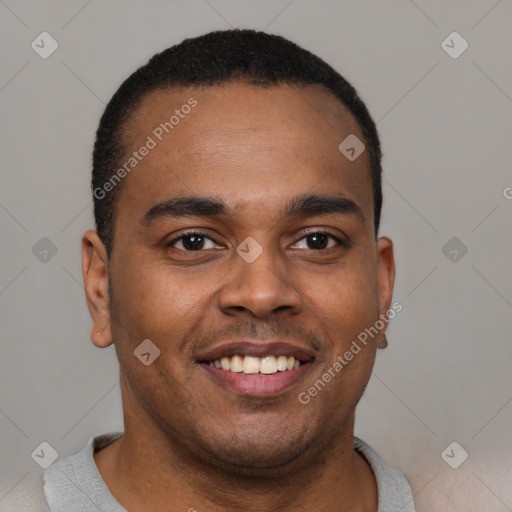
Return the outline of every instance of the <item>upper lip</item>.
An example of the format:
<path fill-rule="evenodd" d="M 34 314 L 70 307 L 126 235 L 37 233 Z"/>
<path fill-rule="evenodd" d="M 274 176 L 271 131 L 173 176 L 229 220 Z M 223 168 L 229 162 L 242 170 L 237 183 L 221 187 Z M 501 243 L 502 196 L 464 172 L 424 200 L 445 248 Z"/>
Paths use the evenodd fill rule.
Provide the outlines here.
<path fill-rule="evenodd" d="M 266 341 L 256 341 L 240 340 L 208 348 L 200 352 L 196 358 L 197 361 L 212 361 L 226 357 L 231 357 L 235 355 L 244 356 L 261 357 L 273 355 L 274 356 L 291 356 L 303 362 L 308 362 L 315 358 L 313 350 L 308 347 L 288 341 L 276 341 L 272 342 Z"/>

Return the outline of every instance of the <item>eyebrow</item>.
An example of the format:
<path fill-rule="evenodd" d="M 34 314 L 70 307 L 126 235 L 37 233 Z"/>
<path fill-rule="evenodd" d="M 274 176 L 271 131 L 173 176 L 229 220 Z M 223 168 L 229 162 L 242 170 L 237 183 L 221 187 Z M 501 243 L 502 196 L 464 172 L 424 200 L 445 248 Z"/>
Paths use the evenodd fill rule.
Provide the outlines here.
<path fill-rule="evenodd" d="M 203 217 L 215 217 L 228 216 L 233 213 L 224 201 L 213 197 L 197 196 L 190 196 L 186 197 L 176 197 L 157 204 L 150 208 L 139 221 L 143 226 L 148 227 L 156 221 L 165 218 L 176 218 L 188 216 Z M 318 215 L 340 214 L 349 215 L 357 215 L 364 225 L 365 219 L 362 209 L 352 200 L 342 196 L 335 196 L 315 194 L 307 194 L 290 199 L 284 210 L 283 217 L 296 217 Z"/>

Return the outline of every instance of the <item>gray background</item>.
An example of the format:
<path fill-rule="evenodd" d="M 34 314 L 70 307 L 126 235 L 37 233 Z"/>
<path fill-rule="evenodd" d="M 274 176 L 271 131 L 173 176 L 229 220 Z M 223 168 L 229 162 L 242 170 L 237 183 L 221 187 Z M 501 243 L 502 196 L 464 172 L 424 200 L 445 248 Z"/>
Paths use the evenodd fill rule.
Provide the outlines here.
<path fill-rule="evenodd" d="M 1 72 L 0 77 L 1 147 L 0 204 L 1 248 L 0 283 L 1 352 L 0 361 L 0 501 L 26 477 L 41 470 L 30 454 L 43 441 L 49 442 L 62 458 L 80 450 L 91 435 L 123 429 L 117 363 L 113 347 L 99 351 L 89 340 L 91 324 L 85 301 L 81 275 L 80 237 L 93 223 L 90 188 L 90 156 L 94 133 L 104 106 L 123 79 L 156 52 L 191 36 L 232 26 L 262 29 L 286 36 L 325 59 L 355 85 L 378 123 L 383 145 L 385 174 L 382 234 L 394 239 L 397 263 L 395 298 L 404 308 L 390 324 L 388 350 L 379 351 L 374 374 L 358 409 L 356 434 L 371 444 L 389 464 L 406 473 L 416 497 L 418 511 L 512 511 L 512 342 L 512 271 L 511 188 L 512 7 L 511 0 L 421 1 L 394 0 L 352 1 L 261 0 L 123 1 L 0 1 Z M 442 49 L 441 42 L 455 30 L 469 43 L 469 48 L 455 60 Z M 42 31 L 48 31 L 60 46 L 44 60 L 30 46 Z M 470 454 L 461 466 L 453 470 L 440 455 L 455 440 Z M 57 247 L 57 253 L 41 262 L 31 249 L 45 236 Z M 443 247 L 454 236 L 457 261 Z M 452 460 L 460 458 L 461 449 L 455 448 Z"/>

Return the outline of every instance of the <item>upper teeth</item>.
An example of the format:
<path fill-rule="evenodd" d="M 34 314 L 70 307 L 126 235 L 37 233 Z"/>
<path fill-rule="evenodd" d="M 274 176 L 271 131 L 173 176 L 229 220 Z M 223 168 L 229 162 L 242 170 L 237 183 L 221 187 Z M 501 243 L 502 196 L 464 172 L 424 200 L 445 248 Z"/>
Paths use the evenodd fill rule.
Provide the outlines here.
<path fill-rule="evenodd" d="M 235 355 L 231 357 L 224 357 L 210 362 L 210 365 L 213 365 L 217 368 L 235 372 L 242 372 L 248 374 L 273 374 L 282 371 L 290 370 L 298 368 L 300 364 L 300 360 L 296 359 L 292 356 L 268 356 L 260 358 L 259 357 Z"/>

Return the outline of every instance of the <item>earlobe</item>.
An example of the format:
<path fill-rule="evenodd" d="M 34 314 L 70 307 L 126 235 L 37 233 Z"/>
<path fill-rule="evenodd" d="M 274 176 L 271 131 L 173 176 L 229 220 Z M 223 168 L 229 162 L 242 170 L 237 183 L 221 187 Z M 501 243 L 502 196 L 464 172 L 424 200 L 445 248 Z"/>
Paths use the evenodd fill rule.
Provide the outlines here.
<path fill-rule="evenodd" d="M 104 348 L 112 344 L 112 339 L 110 319 L 108 264 L 108 259 L 106 253 L 106 248 L 95 230 L 89 230 L 82 236 L 82 270 L 87 304 L 93 323 L 93 327 L 91 333 L 91 339 L 94 345 L 100 348 Z"/>
<path fill-rule="evenodd" d="M 387 338 L 386 334 L 380 334 L 377 341 L 377 348 L 379 349 L 383 349 L 387 348 L 388 344 Z"/>

